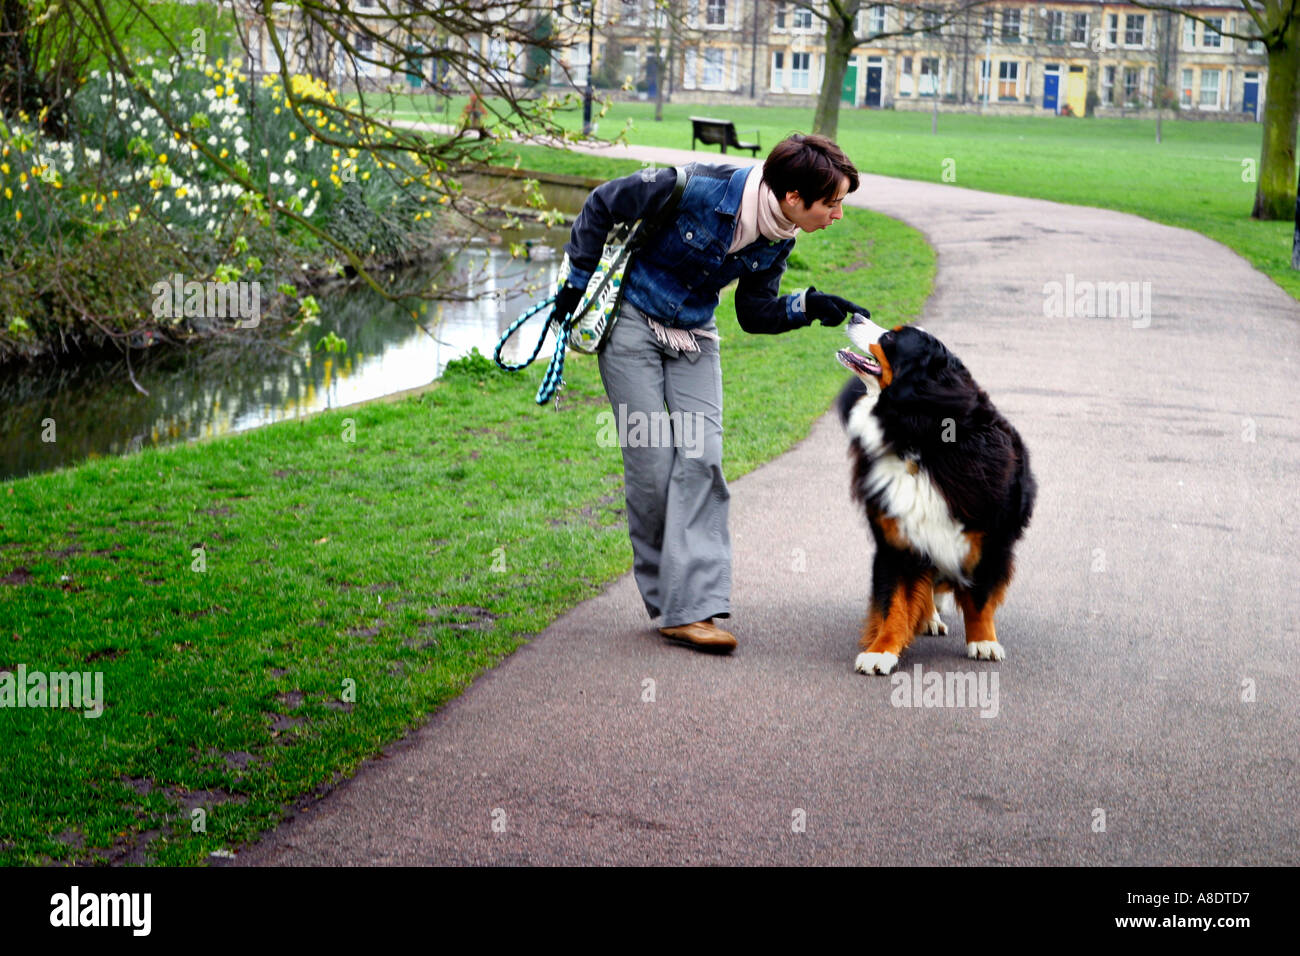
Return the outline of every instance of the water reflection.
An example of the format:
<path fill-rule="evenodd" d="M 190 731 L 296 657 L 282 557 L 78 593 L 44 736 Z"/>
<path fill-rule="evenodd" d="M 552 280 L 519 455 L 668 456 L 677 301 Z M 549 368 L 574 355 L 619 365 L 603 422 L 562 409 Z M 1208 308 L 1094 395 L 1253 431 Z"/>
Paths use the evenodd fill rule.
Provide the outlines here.
<path fill-rule="evenodd" d="M 136 378 L 150 395 L 142 395 L 131 386 L 124 365 L 6 376 L 0 382 L 0 478 L 54 469 L 90 458 L 127 453 L 148 446 L 234 433 L 321 410 L 340 407 L 428 384 L 443 373 L 447 363 L 475 349 L 490 357 L 500 335 L 520 313 L 555 284 L 559 263 L 553 254 L 540 261 L 512 258 L 505 247 L 484 245 L 469 248 L 457 261 L 469 301 L 429 302 L 427 313 L 412 319 L 411 306 L 390 303 L 366 287 L 321 297 L 321 323 L 301 339 L 284 341 L 248 336 L 231 343 L 198 347 L 186 353 L 135 353 L 131 362 Z M 546 317 L 538 315 L 520 331 L 502 357 L 515 363 L 531 353 Z M 348 342 L 347 353 L 312 351 L 312 346 L 331 330 Z M 562 232 L 545 236 L 549 249 L 558 248 L 566 238 Z M 552 340 L 538 358 L 543 361 L 553 349 Z"/>

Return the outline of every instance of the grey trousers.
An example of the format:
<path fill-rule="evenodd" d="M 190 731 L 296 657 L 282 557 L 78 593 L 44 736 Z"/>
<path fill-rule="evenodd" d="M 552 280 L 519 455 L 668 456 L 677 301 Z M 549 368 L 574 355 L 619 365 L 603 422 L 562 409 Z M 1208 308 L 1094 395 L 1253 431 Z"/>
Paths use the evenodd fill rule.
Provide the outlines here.
<path fill-rule="evenodd" d="M 613 413 L 623 457 L 629 533 L 634 553 L 633 574 L 650 617 L 661 617 L 664 628 L 730 615 L 731 549 L 728 527 L 729 491 L 722 470 L 722 388 L 718 342 L 699 338 L 700 352 L 681 351 L 660 343 L 641 312 L 625 302 L 614 330 L 599 356 L 599 368 Z"/>

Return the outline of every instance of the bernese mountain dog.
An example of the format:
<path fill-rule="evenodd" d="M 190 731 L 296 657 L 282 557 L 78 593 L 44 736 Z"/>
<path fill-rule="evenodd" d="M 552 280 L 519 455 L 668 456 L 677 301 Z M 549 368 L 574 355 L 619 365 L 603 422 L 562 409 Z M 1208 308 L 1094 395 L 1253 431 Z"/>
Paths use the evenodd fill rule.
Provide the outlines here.
<path fill-rule="evenodd" d="M 866 674 L 889 674 L 915 634 L 947 634 L 934 602 L 936 593 L 950 592 L 964 615 L 967 657 L 1000 661 L 1006 656 L 995 632 L 994 615 L 1013 576 L 1013 548 L 1030 521 L 1037 489 L 1021 436 L 995 408 L 961 361 L 936 338 L 918 327 L 900 326 L 886 332 L 861 316 L 853 315 L 846 330 L 859 351 L 840 349 L 836 358 L 854 374 L 836 400 L 850 442 L 853 498 L 864 507 L 876 545 L 870 602 L 854 670 Z"/>

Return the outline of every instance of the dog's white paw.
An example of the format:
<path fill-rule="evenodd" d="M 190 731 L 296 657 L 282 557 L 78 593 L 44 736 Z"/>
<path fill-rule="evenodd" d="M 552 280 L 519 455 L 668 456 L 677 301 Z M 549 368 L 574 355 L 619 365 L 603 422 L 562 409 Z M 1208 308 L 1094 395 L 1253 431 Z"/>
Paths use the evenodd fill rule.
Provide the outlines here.
<path fill-rule="evenodd" d="M 855 671 L 864 674 L 877 674 L 886 675 L 890 673 L 898 662 L 898 656 L 888 653 L 877 653 L 861 652 L 855 660 Z"/>
<path fill-rule="evenodd" d="M 922 635 L 946 635 L 948 631 L 947 625 L 942 621 L 937 610 L 936 610 L 928 621 L 922 625 L 921 629 L 918 633 Z"/>
<path fill-rule="evenodd" d="M 976 641 L 966 643 L 967 656 L 974 659 L 1000 661 L 1005 659 L 1005 652 L 1001 644 L 996 641 Z"/>

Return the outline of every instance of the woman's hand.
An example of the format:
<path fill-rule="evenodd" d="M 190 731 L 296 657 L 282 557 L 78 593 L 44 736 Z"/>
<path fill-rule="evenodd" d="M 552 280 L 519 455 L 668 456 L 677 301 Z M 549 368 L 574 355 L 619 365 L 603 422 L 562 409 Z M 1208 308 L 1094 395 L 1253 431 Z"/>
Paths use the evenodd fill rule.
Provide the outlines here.
<path fill-rule="evenodd" d="M 826 326 L 835 326 L 840 324 L 851 314 L 860 314 L 866 318 L 870 318 L 869 310 L 841 297 L 817 291 L 814 287 L 809 287 L 805 296 L 805 304 L 806 314 L 812 319 L 816 319 Z"/>
<path fill-rule="evenodd" d="M 558 328 L 573 313 L 580 301 L 585 290 L 566 283 L 557 295 L 550 321 Z"/>

